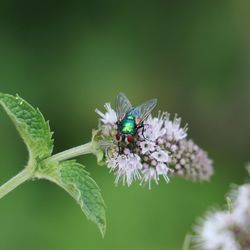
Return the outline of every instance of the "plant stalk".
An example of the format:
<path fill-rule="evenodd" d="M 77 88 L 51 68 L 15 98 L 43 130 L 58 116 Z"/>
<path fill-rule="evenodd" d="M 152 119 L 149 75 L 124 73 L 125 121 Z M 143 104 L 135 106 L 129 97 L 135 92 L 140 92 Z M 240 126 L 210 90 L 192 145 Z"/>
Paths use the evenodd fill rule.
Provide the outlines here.
<path fill-rule="evenodd" d="M 81 155 L 93 153 L 94 152 L 91 141 L 90 142 L 83 145 L 78 146 L 64 151 L 54 155 L 48 158 L 50 159 L 48 160 L 61 161 L 73 158 Z"/>
<path fill-rule="evenodd" d="M 3 197 L 18 186 L 26 181 L 32 177 L 32 173 L 29 169 L 25 168 L 18 174 L 5 183 L 1 186 L 0 187 L 0 200 Z"/>
<path fill-rule="evenodd" d="M 93 153 L 94 151 L 93 147 L 91 142 L 72 148 L 59 153 L 52 156 L 45 160 L 53 160 L 58 162 L 76 157 L 81 155 Z M 12 178 L 0 187 L 0 199 L 3 197 L 18 186 L 29 179 L 33 176 L 33 172 L 29 169 L 31 168 L 26 167 L 18 174 Z"/>

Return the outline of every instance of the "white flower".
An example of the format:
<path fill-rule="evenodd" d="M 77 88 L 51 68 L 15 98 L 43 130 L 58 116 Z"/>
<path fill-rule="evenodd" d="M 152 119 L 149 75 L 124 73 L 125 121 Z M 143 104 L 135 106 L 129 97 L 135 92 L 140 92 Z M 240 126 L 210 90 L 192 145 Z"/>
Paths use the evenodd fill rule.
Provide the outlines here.
<path fill-rule="evenodd" d="M 157 183 L 158 185 L 160 178 L 161 175 L 165 180 L 167 182 L 169 181 L 169 177 L 168 177 L 170 169 L 168 168 L 166 164 L 162 163 L 159 163 L 155 166 L 157 167 L 152 167 L 147 164 L 144 164 L 144 167 L 142 171 L 143 175 L 141 182 L 141 184 L 145 183 L 149 183 L 148 184 L 149 189 L 151 189 L 151 182 L 154 181 L 155 181 L 156 185 Z"/>
<path fill-rule="evenodd" d="M 103 113 L 97 109 L 94 111 L 102 117 L 100 120 L 105 124 L 109 124 L 113 125 L 115 124 L 117 120 L 117 116 L 115 111 L 111 108 L 111 104 L 110 103 L 106 103 L 104 106 L 107 111 L 106 113 Z"/>
<path fill-rule="evenodd" d="M 145 182 L 149 183 L 148 184 L 149 189 L 151 189 L 151 181 L 154 180 L 156 184 L 158 184 L 159 178 L 157 174 L 157 173 L 156 169 L 148 166 L 149 167 L 144 167 L 143 171 L 142 169 L 143 177 L 141 183 L 141 184 Z"/>
<path fill-rule="evenodd" d="M 155 143 L 148 141 L 144 141 L 140 142 L 140 145 L 142 154 L 144 154 L 155 150 Z"/>
<path fill-rule="evenodd" d="M 103 152 L 103 159 L 106 163 L 108 167 L 115 175 L 115 184 L 120 181 L 124 184 L 131 185 L 133 181 L 139 180 L 143 183 L 147 182 L 151 188 L 151 182 L 153 181 L 158 184 L 161 175 L 168 183 L 171 170 L 169 165 L 170 163 L 173 169 L 173 159 L 177 162 L 176 157 L 180 155 L 181 157 L 181 150 L 179 144 L 186 136 L 186 127 L 182 128 L 180 127 L 181 119 L 175 117 L 173 121 L 170 120 L 170 116 L 167 112 L 159 113 L 157 117 L 152 117 L 151 115 L 143 121 L 142 127 L 137 129 L 133 135 L 134 142 L 128 142 L 124 139 L 128 135 L 124 134 L 123 137 L 116 137 L 118 131 L 117 124 L 117 117 L 116 113 L 108 102 L 105 106 L 106 112 L 104 113 L 98 110 L 95 111 L 101 116 L 99 130 L 94 133 L 93 140 L 97 141 L 100 148 Z M 182 159 L 181 164 L 186 164 Z"/>
<path fill-rule="evenodd" d="M 198 243 L 199 249 L 210 250 L 249 250 L 250 248 L 250 184 L 245 184 L 236 189 L 232 191 L 230 201 L 232 201 L 232 204 L 230 204 L 230 211 L 219 211 L 212 213 L 211 211 L 206 217 L 200 224 L 199 226 L 196 226 L 195 230 L 197 234 L 196 243 Z"/>
<path fill-rule="evenodd" d="M 162 150 L 158 151 L 156 151 L 151 154 L 153 158 L 154 158 L 159 162 L 165 162 L 165 163 L 169 161 L 169 157 L 167 152 Z"/>
<path fill-rule="evenodd" d="M 164 125 L 164 121 L 165 113 L 161 114 L 159 114 L 159 116 L 154 118 L 150 115 L 146 121 L 145 120 L 145 124 L 146 130 L 144 134 L 147 139 L 153 141 L 157 140 L 158 138 L 163 136 L 166 132 L 166 129 L 162 126 Z"/>
<path fill-rule="evenodd" d="M 108 166 L 111 170 L 115 172 L 116 178 L 115 183 L 117 184 L 121 179 L 123 184 L 127 183 L 129 187 L 133 181 L 141 178 L 140 174 L 140 170 L 142 167 L 142 165 L 140 161 L 140 157 L 136 154 L 132 154 L 130 153 L 126 155 L 117 155 L 117 157 L 116 158 L 112 158 L 108 160 Z"/>
<path fill-rule="evenodd" d="M 201 249 L 208 250 L 240 250 L 241 248 L 236 239 L 232 229 L 234 226 L 234 221 L 233 217 L 230 213 L 220 212 L 216 212 L 216 213 L 208 215 L 206 219 L 202 222 L 201 226 L 196 227 L 196 232 L 200 235 L 196 242 L 200 245 Z"/>
<path fill-rule="evenodd" d="M 159 177 L 161 174 L 167 183 L 169 180 L 169 176 L 168 178 L 169 172 L 172 172 L 171 169 L 168 168 L 166 164 L 162 163 L 158 163 L 156 167 L 156 170 Z"/>
<path fill-rule="evenodd" d="M 180 127 L 181 122 L 181 118 L 179 118 L 175 117 L 173 121 L 170 120 L 170 115 L 168 114 L 166 114 L 166 119 L 164 123 L 166 131 L 166 136 L 167 136 L 169 140 L 173 140 L 178 141 L 184 139 L 187 135 L 187 128 L 186 126 L 183 128 Z"/>

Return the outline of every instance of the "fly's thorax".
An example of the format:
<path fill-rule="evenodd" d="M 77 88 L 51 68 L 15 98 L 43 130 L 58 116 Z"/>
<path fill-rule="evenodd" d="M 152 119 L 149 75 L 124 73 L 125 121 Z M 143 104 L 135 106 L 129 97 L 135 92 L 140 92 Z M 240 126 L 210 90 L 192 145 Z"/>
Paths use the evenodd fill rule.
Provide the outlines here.
<path fill-rule="evenodd" d="M 118 126 L 118 131 L 122 134 L 128 134 L 135 135 L 136 133 L 136 126 L 135 117 L 130 115 L 125 116 L 119 123 Z"/>

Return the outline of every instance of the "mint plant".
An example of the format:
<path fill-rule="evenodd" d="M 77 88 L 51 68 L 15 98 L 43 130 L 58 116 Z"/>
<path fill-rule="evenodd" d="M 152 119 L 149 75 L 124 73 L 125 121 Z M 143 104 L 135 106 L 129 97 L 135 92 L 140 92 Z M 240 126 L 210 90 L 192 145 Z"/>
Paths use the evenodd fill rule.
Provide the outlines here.
<path fill-rule="evenodd" d="M 18 96 L 0 93 L 0 104 L 13 122 L 28 149 L 29 157 L 27 164 L 21 172 L 0 187 L 0 199 L 24 182 L 33 179 L 46 179 L 58 185 L 70 194 L 77 202 L 88 219 L 96 223 L 103 237 L 106 229 L 105 206 L 99 187 L 82 165 L 75 160 L 68 160 L 84 154 L 92 154 L 96 156 L 98 164 L 107 166 L 110 171 L 114 173 L 116 185 L 120 182 L 129 186 L 135 181 L 139 181 L 140 185 L 147 184 L 150 190 L 152 181 L 158 184 L 162 177 L 167 183 L 170 177 L 175 175 L 194 181 L 207 181 L 213 173 L 212 161 L 208 158 L 207 153 L 200 148 L 191 140 L 187 138 L 187 126 L 181 127 L 181 119 L 175 115 L 172 120 L 168 112 L 160 112 L 157 117 L 153 117 L 150 113 L 156 104 L 157 100 L 153 99 L 135 108 L 130 103 L 126 96 L 122 93 L 118 94 L 116 112 L 108 102 L 104 105 L 106 112 L 96 111 L 100 116 L 98 128 L 93 131 L 91 141 L 87 143 L 56 154 L 52 155 L 54 143 L 49 125 L 39 110 L 34 108 L 27 102 Z"/>
<path fill-rule="evenodd" d="M 51 156 L 54 142 L 52 138 L 52 133 L 50 130 L 49 123 L 45 121 L 44 117 L 39 110 L 34 108 L 24 100 L 18 96 L 15 97 L 11 95 L 0 93 L 0 103 L 10 117 L 27 147 L 29 154 L 29 159 L 27 164 L 21 172 L 0 187 L 0 198 L 1 198 L 18 186 L 24 182 L 31 179 L 47 179 L 57 184 L 70 194 L 77 202 L 87 217 L 90 220 L 97 224 L 102 235 L 104 236 L 106 227 L 105 210 L 105 205 L 98 186 L 94 180 L 89 175 L 82 164 L 78 163 L 74 160 L 65 160 L 78 155 L 80 150 L 81 154 L 93 152 L 89 144 L 81 146 L 67 152 Z"/>

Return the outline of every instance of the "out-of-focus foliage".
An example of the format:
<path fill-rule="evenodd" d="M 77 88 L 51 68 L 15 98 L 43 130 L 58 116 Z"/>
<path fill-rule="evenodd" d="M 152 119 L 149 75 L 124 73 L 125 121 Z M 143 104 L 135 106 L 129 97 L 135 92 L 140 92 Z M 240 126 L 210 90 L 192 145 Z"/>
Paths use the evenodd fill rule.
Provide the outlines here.
<path fill-rule="evenodd" d="M 202 214 L 210 204 L 224 204 L 224 196 L 231 182 L 241 183 L 246 173 L 242 167 L 249 158 L 250 141 L 249 136 L 250 119 L 249 112 L 250 101 L 249 64 L 249 3 L 240 1 L 218 1 L 214 2 L 194 1 L 178 2 L 168 1 L 147 3 L 143 1 L 109 2 L 94 1 L 90 2 L 39 2 L 13 0 L 2 2 L 0 10 L 0 91 L 13 94 L 18 93 L 28 101 L 39 108 L 50 121 L 51 130 L 55 131 L 56 152 L 90 141 L 92 128 L 97 127 L 97 116 L 94 111 L 97 106 L 100 110 L 105 101 L 113 102 L 117 93 L 123 91 L 135 105 L 154 97 L 158 97 L 158 109 L 180 114 L 184 123 L 189 122 L 189 135 L 203 148 L 208 151 L 215 164 L 215 174 L 210 183 L 201 184 L 191 183 L 174 177 L 168 185 L 162 184 L 149 191 L 135 185 L 130 188 L 120 186 L 115 188 L 113 182 L 113 178 L 104 167 L 97 166 L 95 159 L 91 156 L 79 158 L 100 186 L 107 205 L 107 236 L 102 240 L 94 225 L 86 220 L 67 194 L 49 182 L 44 181 L 27 183 L 5 197 L 0 204 L 0 249 L 9 250 L 23 249 L 28 250 L 80 249 L 103 250 L 107 249 L 132 250 L 179 250 L 186 234 L 196 217 Z M 26 161 L 27 154 L 15 129 L 2 110 L 0 110 L 0 182 L 2 183 L 22 169 Z"/>

